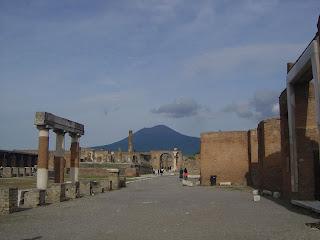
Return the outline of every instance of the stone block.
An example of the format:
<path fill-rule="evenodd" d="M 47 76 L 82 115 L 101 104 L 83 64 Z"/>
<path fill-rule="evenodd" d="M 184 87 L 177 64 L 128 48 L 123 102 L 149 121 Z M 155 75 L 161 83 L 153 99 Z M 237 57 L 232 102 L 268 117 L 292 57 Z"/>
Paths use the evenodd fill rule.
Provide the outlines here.
<path fill-rule="evenodd" d="M 52 184 L 46 191 L 46 198 L 45 202 L 48 203 L 55 203 L 63 201 L 67 200 L 66 199 L 65 188 L 65 184 L 55 183 L 56 184 Z"/>
<path fill-rule="evenodd" d="M 103 193 L 104 192 L 109 191 L 109 183 L 107 179 L 102 179 L 100 180 L 99 180 L 101 188 L 101 192 Z"/>
<path fill-rule="evenodd" d="M 16 188 L 1 188 L 0 191 L 0 215 L 3 215 L 11 213 L 17 210 L 18 208 L 18 189 Z"/>
<path fill-rule="evenodd" d="M 108 169 L 109 174 L 108 176 L 108 180 L 112 191 L 113 190 L 119 189 L 119 184 L 120 180 L 119 171 L 118 169 Z"/>
<path fill-rule="evenodd" d="M 273 192 L 273 196 L 272 194 L 273 198 L 278 199 L 279 199 L 281 195 L 280 192 Z"/>
<path fill-rule="evenodd" d="M 253 198 L 254 202 L 256 202 L 260 201 L 261 198 L 260 195 L 254 195 Z"/>
<path fill-rule="evenodd" d="M 119 187 L 121 188 L 126 187 L 126 177 L 125 176 L 121 176 L 119 179 Z"/>
<path fill-rule="evenodd" d="M 80 180 L 79 185 L 79 192 L 80 196 L 87 196 L 91 195 L 91 181 L 89 180 Z"/>
<path fill-rule="evenodd" d="M 76 183 L 65 183 L 65 196 L 67 200 L 71 199 L 75 199 L 77 196 L 77 187 Z"/>
<path fill-rule="evenodd" d="M 256 190 L 256 189 L 252 191 L 253 195 L 258 195 L 259 194 L 259 190 Z"/>
<path fill-rule="evenodd" d="M 19 173 L 18 169 L 20 168 L 16 167 L 12 167 L 12 176 L 14 177 L 18 177 Z"/>
<path fill-rule="evenodd" d="M 44 190 L 35 189 L 31 189 L 30 191 L 25 192 L 24 197 L 24 204 L 23 204 L 25 208 L 33 208 L 38 206 L 46 204 L 45 203 L 45 196 L 46 191 Z"/>
<path fill-rule="evenodd" d="M 0 167 L 0 178 L 4 177 L 3 176 L 3 169 L 4 168 Z"/>
<path fill-rule="evenodd" d="M 222 186 L 230 186 L 233 184 L 230 182 L 220 182 L 219 185 Z"/>
<path fill-rule="evenodd" d="M 12 168 L 10 167 L 4 167 L 2 173 L 3 178 L 9 178 L 13 177 L 12 172 Z"/>
<path fill-rule="evenodd" d="M 26 176 L 26 171 L 25 167 L 19 167 L 18 170 L 18 177 L 22 177 Z"/>
<path fill-rule="evenodd" d="M 262 190 L 262 194 L 265 195 L 272 196 L 272 192 L 268 190 Z"/>
<path fill-rule="evenodd" d="M 28 176 L 32 176 L 32 168 L 30 167 L 25 167 L 25 175 Z"/>

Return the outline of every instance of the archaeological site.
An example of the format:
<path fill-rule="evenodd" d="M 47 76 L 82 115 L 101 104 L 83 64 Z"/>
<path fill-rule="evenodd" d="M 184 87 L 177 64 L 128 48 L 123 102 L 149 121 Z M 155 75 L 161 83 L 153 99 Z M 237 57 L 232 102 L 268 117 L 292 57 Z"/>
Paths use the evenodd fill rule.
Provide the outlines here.
<path fill-rule="evenodd" d="M 189 1 L 74 1 L 13 1 L 0 1 L 0 28 L 4 35 L 0 37 L 1 100 L 0 111 L 0 240 L 140 239 L 199 239 L 320 240 L 320 5 L 318 1 Z"/>

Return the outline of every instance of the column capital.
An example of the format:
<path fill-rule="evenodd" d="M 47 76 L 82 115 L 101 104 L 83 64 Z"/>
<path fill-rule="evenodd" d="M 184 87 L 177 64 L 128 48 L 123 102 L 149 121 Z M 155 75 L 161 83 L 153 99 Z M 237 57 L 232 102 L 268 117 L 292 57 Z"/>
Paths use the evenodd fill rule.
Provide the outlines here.
<path fill-rule="evenodd" d="M 45 130 L 49 131 L 50 129 L 48 126 L 44 125 L 38 125 L 36 126 L 39 131 L 44 130 Z"/>
<path fill-rule="evenodd" d="M 58 135 L 65 135 L 66 132 L 63 130 L 57 129 L 53 129 L 53 132 L 57 134 Z"/>

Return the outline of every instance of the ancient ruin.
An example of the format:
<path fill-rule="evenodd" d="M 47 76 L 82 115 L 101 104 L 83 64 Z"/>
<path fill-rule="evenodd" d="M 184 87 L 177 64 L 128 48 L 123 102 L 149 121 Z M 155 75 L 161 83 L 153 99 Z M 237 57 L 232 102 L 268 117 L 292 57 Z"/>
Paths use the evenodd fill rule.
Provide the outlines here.
<path fill-rule="evenodd" d="M 83 125 L 54 115 L 50 113 L 44 112 L 37 112 L 35 116 L 35 121 L 34 123 L 39 131 L 39 146 L 38 153 L 37 176 L 37 189 L 47 189 L 48 181 L 48 177 L 49 137 L 49 130 L 52 129 L 56 134 L 56 149 L 54 155 L 54 165 L 55 183 L 64 183 L 64 137 L 65 133 L 69 133 L 71 138 L 70 157 L 70 173 L 72 182 L 78 182 L 79 162 L 79 139 L 84 133 L 84 127 Z"/>
<path fill-rule="evenodd" d="M 246 185 L 248 180 L 249 173 L 248 135 L 247 131 L 232 131 L 228 132 L 210 132 L 201 134 L 201 153 L 200 160 L 201 184 L 204 185 L 229 183 L 230 184 Z M 215 180 L 214 184 L 212 180 L 213 176 Z"/>

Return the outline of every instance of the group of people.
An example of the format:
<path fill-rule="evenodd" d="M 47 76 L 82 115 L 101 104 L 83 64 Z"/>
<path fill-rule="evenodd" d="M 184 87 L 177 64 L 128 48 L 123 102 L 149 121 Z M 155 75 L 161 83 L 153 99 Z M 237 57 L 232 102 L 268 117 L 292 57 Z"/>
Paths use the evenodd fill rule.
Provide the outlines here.
<path fill-rule="evenodd" d="M 187 180 L 188 178 L 188 172 L 186 168 L 182 169 L 181 167 L 179 173 L 179 177 L 180 179 L 184 178 L 182 179 Z"/>
<path fill-rule="evenodd" d="M 161 169 L 153 169 L 153 174 L 157 175 L 161 175 L 162 176 L 165 170 L 163 168 Z"/>

